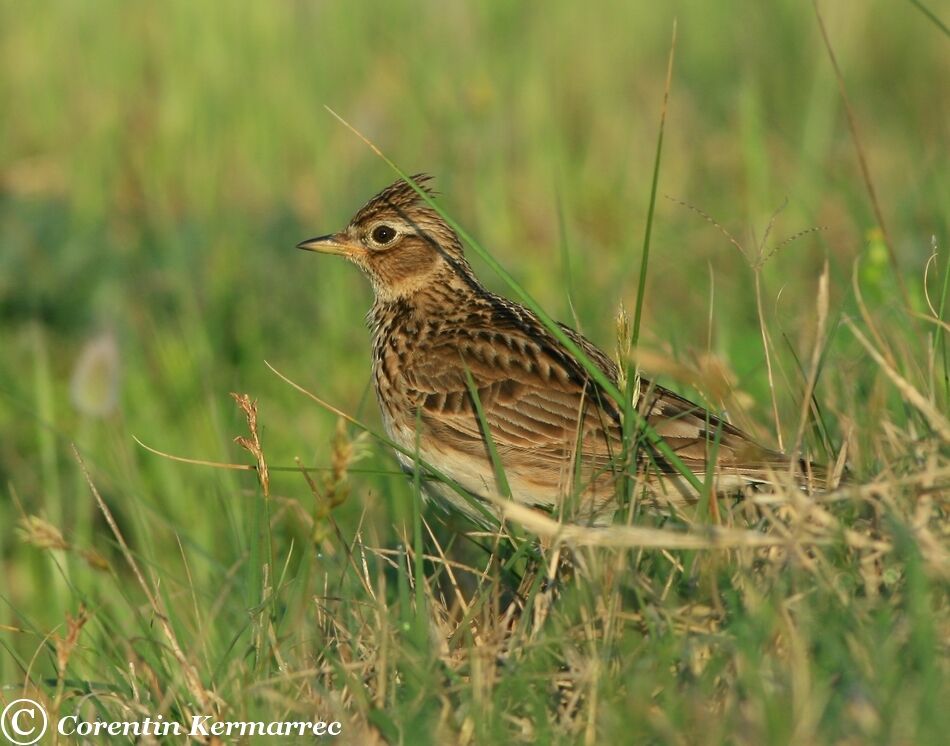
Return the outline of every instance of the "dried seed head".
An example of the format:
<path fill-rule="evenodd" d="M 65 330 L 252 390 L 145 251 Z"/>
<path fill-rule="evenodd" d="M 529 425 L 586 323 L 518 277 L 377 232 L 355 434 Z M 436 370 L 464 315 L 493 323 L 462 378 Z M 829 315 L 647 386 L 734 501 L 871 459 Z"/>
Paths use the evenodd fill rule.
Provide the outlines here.
<path fill-rule="evenodd" d="M 259 437 L 257 422 L 257 405 L 256 400 L 252 401 L 248 395 L 231 392 L 231 396 L 245 415 L 251 437 L 238 436 L 233 441 L 253 455 L 257 463 L 257 472 L 264 496 L 269 496 L 269 473 Z"/>
<path fill-rule="evenodd" d="M 59 529 L 47 521 L 35 515 L 23 516 L 19 521 L 16 532 L 21 540 L 40 549 L 52 549 L 65 550 L 71 547 L 65 539 Z"/>
<path fill-rule="evenodd" d="M 615 357 L 619 372 L 618 379 L 618 387 L 623 391 L 626 386 L 626 372 L 631 346 L 631 332 L 629 316 L 622 302 L 615 317 Z"/>
<path fill-rule="evenodd" d="M 331 443 L 331 467 L 322 480 L 322 490 L 314 492 L 317 502 L 314 518 L 314 540 L 318 542 L 326 535 L 326 519 L 334 508 L 342 504 L 349 494 L 348 471 L 354 463 L 366 455 L 366 433 L 362 433 L 354 439 L 350 438 L 346 428 L 346 422 L 342 418 L 337 421 L 336 430 Z"/>

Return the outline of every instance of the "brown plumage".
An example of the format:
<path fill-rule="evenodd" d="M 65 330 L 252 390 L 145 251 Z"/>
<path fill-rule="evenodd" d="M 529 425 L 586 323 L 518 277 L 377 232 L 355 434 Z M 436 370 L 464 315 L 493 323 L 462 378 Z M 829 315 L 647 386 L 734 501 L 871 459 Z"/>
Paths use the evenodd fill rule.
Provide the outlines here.
<path fill-rule="evenodd" d="M 575 521 L 607 523 L 616 507 L 621 445 L 621 412 L 573 356 L 529 309 L 484 289 L 467 263 L 459 237 L 407 183 L 399 180 L 370 200 L 340 232 L 302 242 L 300 248 L 345 256 L 362 270 L 372 283 L 376 299 L 368 316 L 373 338 L 373 378 L 387 436 L 412 453 L 418 447 L 421 458 L 465 488 L 491 512 L 501 494 L 483 428 L 485 422 L 504 469 L 512 500 L 549 509 L 562 508 Z M 716 485 L 719 492 L 734 492 L 748 485 L 767 484 L 788 468 L 784 456 L 757 445 L 740 430 L 680 396 L 642 378 L 637 408 L 692 472 L 704 477 L 713 442 L 717 439 Z M 643 446 L 636 457 L 642 484 L 655 501 L 677 504 L 696 500 L 697 494 L 657 451 Z M 616 363 L 579 333 L 562 325 L 564 331 L 613 383 L 619 379 Z M 476 518 L 479 512 L 448 486 L 431 479 L 426 482 L 426 492 Z M 469 390 L 470 375 L 485 417 L 481 421 Z M 396 454 L 405 469 L 412 470 L 412 458 Z M 422 174 L 413 180 L 424 185 L 429 179 Z"/>

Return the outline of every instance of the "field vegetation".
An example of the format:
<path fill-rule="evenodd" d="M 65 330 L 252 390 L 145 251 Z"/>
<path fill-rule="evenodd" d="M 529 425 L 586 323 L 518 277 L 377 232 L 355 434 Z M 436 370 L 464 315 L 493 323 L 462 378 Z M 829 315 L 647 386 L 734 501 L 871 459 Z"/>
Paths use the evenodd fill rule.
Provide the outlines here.
<path fill-rule="evenodd" d="M 950 243 L 950 34 L 934 2 L 819 3 L 783 2 L 606 3 L 128 2 L 0 4 L 0 633 L 0 703 L 31 696 L 54 714 L 104 719 L 340 720 L 345 743 L 945 743 L 949 731 Z M 636 361 L 663 384 L 710 403 L 769 446 L 801 451 L 845 480 L 835 491 L 808 499 L 795 489 L 673 516 L 637 509 L 613 533 L 561 535 L 550 518 L 526 513 L 487 533 L 425 504 L 381 440 L 363 319 L 372 291 L 353 267 L 293 249 L 298 240 L 335 230 L 397 173 L 325 107 L 331 108 L 408 173 L 434 173 L 439 205 L 505 269 L 468 250 L 486 285 L 510 296 L 512 278 L 545 310 L 614 352 L 621 308 L 633 315 L 642 278 L 644 293 Z M 553 566 L 560 547 L 572 549 L 576 566 L 552 605 L 539 580 L 527 587 L 524 613 L 506 616 L 513 590 L 538 558 Z M 667 91 L 661 158 L 655 173 L 660 120 Z M 649 262 L 642 262 L 647 219 L 652 219 Z M 666 84 L 675 17 L 675 59 Z"/>

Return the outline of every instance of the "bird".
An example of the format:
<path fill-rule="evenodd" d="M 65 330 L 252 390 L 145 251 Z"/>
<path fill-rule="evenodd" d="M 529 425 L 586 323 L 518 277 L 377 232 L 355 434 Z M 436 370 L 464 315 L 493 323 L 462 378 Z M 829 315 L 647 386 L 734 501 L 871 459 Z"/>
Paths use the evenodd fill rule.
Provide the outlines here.
<path fill-rule="evenodd" d="M 668 446 L 666 455 L 653 439 L 639 438 L 635 457 L 624 456 L 623 408 L 608 393 L 604 380 L 616 386 L 622 371 L 613 359 L 572 327 L 557 324 L 568 346 L 531 309 L 487 289 L 477 277 L 465 255 L 459 235 L 433 206 L 431 176 L 420 174 L 391 183 L 360 208 L 342 230 L 302 241 L 296 248 L 344 257 L 368 277 L 375 297 L 366 319 L 372 336 L 372 377 L 384 429 L 405 472 L 416 473 L 421 460 L 440 475 L 423 474 L 424 495 L 482 525 L 499 518 L 505 500 L 554 513 L 562 520 L 594 526 L 610 525 L 623 500 L 622 479 L 634 470 L 623 463 L 636 464 L 636 485 L 651 506 L 679 510 L 698 501 L 700 493 L 668 455 L 671 450 L 686 470 L 701 478 L 714 474 L 716 496 L 776 485 L 781 474 L 795 473 L 784 454 L 763 446 L 724 418 L 644 377 L 637 378 L 636 413 Z M 797 479 L 817 472 L 806 461 Z M 587 358 L 587 365 L 572 351 L 572 346 Z M 591 374 L 591 364 L 603 375 Z"/>

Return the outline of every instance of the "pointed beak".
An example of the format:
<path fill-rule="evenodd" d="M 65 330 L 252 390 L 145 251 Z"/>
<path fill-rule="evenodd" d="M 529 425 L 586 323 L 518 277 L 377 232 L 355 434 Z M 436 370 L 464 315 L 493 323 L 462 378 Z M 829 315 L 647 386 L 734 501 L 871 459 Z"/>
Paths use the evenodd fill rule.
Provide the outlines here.
<path fill-rule="evenodd" d="M 330 254 L 345 255 L 349 254 L 349 247 L 341 241 L 339 234 L 329 234 L 308 239 L 297 244 L 298 249 Z"/>

